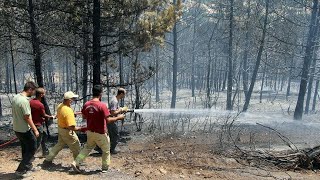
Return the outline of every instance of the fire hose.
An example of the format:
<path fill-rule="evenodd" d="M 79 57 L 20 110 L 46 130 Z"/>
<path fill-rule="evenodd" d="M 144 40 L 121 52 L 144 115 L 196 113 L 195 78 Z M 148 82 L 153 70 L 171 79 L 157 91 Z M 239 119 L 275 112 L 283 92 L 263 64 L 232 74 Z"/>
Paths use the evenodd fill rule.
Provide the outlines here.
<path fill-rule="evenodd" d="M 16 137 L 4 143 L 0 144 L 0 148 L 3 148 L 8 145 L 14 142 L 19 138 Z"/>

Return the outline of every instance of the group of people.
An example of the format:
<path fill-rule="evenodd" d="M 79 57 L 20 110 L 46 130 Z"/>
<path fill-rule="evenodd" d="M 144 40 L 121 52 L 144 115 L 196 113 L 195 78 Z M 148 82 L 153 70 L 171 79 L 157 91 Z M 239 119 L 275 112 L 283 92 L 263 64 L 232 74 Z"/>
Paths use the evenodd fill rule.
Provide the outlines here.
<path fill-rule="evenodd" d="M 118 101 L 125 98 L 126 90 L 120 87 L 116 96 L 112 98 L 109 108 L 105 103 L 101 102 L 103 91 L 102 85 L 95 85 L 92 89 L 92 99 L 86 102 L 80 113 L 87 122 L 87 127 L 78 127 L 75 118 L 75 114 L 71 106 L 72 102 L 79 96 L 71 91 L 64 93 L 63 102 L 57 106 L 56 116 L 46 114 L 45 107 L 42 102 L 45 95 L 45 88 L 40 88 L 33 82 L 27 82 L 24 87 L 23 91 L 15 96 L 12 101 L 13 129 L 21 145 L 22 155 L 22 159 L 16 171 L 16 175 L 22 177 L 26 174 L 34 169 L 32 164 L 34 156 L 41 145 L 42 153 L 45 158 L 43 163 L 43 167 L 49 167 L 53 165 L 53 160 L 66 144 L 72 152 L 74 161 L 70 164 L 74 171 L 81 173 L 80 165 L 94 148 L 98 147 L 102 154 L 102 172 L 107 172 L 110 165 L 110 154 L 117 154 L 116 148 L 119 136 L 118 129 L 116 122 L 125 118 L 124 114 L 128 109 L 125 107 L 121 108 Z M 58 141 L 56 145 L 49 150 L 46 144 L 47 135 L 44 129 L 44 122 L 51 118 L 57 118 L 58 130 Z M 80 142 L 76 131 L 86 132 L 87 136 L 87 142 L 81 151 Z M 30 100 L 28 99 L 34 95 L 34 99 Z"/>

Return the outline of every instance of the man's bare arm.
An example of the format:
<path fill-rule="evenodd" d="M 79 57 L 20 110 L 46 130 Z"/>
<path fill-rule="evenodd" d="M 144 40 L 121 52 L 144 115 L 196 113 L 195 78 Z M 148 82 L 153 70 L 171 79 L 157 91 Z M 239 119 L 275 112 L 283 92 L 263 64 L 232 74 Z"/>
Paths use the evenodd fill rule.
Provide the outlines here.
<path fill-rule="evenodd" d="M 30 115 L 24 115 L 24 118 L 34 132 L 37 138 L 39 135 L 39 133 L 37 129 L 32 120 Z"/>
<path fill-rule="evenodd" d="M 126 115 L 121 114 L 121 115 L 114 117 L 106 117 L 107 122 L 110 123 L 116 122 L 116 121 L 120 120 L 124 120 L 125 116 Z"/>

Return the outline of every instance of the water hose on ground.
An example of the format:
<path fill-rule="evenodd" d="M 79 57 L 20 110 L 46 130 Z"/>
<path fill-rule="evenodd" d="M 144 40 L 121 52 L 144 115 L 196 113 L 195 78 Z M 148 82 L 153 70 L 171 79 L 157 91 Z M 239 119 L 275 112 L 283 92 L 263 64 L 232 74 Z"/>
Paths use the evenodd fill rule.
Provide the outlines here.
<path fill-rule="evenodd" d="M 8 145 L 14 142 L 19 138 L 16 137 L 4 143 L 0 144 L 0 148 L 3 148 Z"/>

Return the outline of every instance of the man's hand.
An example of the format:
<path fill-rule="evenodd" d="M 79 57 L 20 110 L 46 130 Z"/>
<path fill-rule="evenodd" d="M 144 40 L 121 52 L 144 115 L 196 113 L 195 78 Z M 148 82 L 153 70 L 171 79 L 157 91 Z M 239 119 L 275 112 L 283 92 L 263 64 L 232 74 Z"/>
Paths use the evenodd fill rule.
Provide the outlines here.
<path fill-rule="evenodd" d="M 125 115 L 123 114 L 121 114 L 117 116 L 117 119 L 120 120 L 124 120 L 125 119 Z"/>
<path fill-rule="evenodd" d="M 40 135 L 38 130 L 36 128 L 34 131 L 35 136 L 38 137 L 40 136 L 38 135 Z"/>

